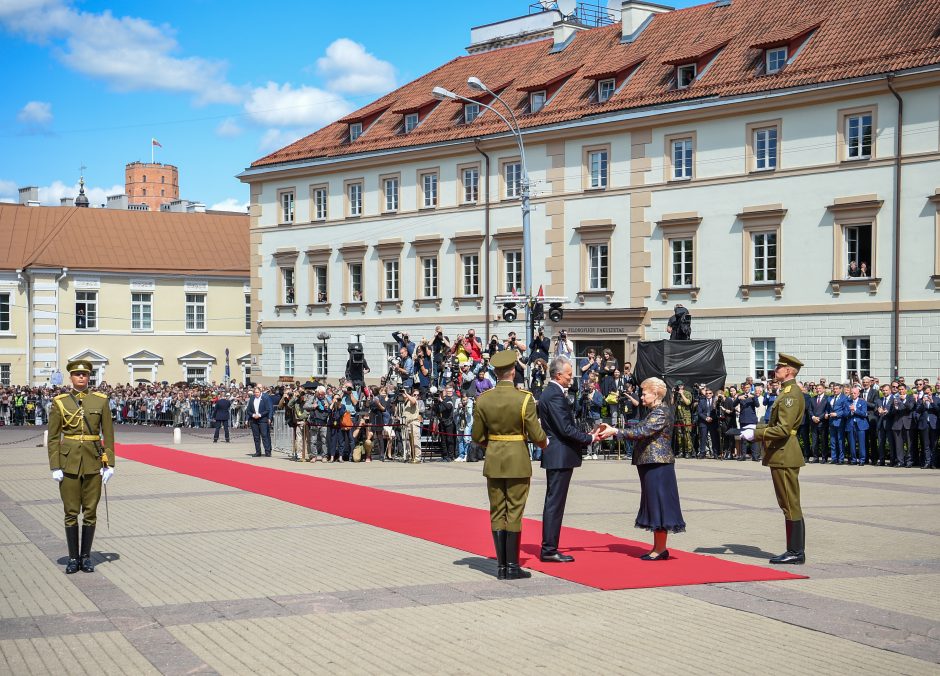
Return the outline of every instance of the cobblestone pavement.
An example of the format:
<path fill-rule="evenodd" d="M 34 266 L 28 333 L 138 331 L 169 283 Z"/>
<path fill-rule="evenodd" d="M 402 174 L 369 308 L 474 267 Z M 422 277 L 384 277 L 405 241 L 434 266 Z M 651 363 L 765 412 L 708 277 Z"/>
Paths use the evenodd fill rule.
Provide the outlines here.
<path fill-rule="evenodd" d="M 0 673 L 21 674 L 468 673 L 533 673 L 554 670 L 571 673 L 700 673 L 927 674 L 940 673 L 940 472 L 912 469 L 811 465 L 802 471 L 803 503 L 807 522 L 808 580 L 710 585 L 603 592 L 537 573 L 528 581 L 496 582 L 493 561 L 435 544 L 138 463 L 119 460 L 110 491 L 110 530 L 99 508 L 95 574 L 63 575 L 66 551 L 59 497 L 33 429 L 0 429 Z M 742 562 L 762 564 L 783 547 L 783 525 L 766 468 L 751 462 L 680 461 L 677 472 L 688 533 L 670 538 L 670 546 Z M 250 440 L 238 434 L 231 444 L 212 444 L 203 433 L 183 435 L 186 450 L 483 508 L 486 500 L 480 464 L 446 463 L 299 464 L 282 455 L 253 459 Z M 648 535 L 631 528 L 640 490 L 635 471 L 626 461 L 588 461 L 575 472 L 564 524 L 641 540 Z M 119 442 L 173 445 L 168 431 L 118 427 Z M 536 469 L 526 515 L 539 519 L 544 492 L 544 475 Z"/>

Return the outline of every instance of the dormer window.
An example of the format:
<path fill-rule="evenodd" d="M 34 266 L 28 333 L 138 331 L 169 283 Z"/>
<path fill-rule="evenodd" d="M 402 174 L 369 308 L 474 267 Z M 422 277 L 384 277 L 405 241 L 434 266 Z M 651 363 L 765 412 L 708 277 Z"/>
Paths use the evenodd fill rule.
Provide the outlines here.
<path fill-rule="evenodd" d="M 677 66 L 676 72 L 677 84 L 677 88 L 682 89 L 687 88 L 693 84 L 697 74 L 697 64 L 693 63 Z"/>
<path fill-rule="evenodd" d="M 530 112 L 534 114 L 540 111 L 545 105 L 547 99 L 546 90 L 538 90 L 530 93 Z"/>
<path fill-rule="evenodd" d="M 415 129 L 418 125 L 419 121 L 419 117 L 418 113 L 409 113 L 404 116 L 404 132 L 409 133 Z"/>
<path fill-rule="evenodd" d="M 349 141 L 353 142 L 359 138 L 363 132 L 362 122 L 359 122 L 349 124 Z"/>
<path fill-rule="evenodd" d="M 614 94 L 616 87 L 616 80 L 613 78 L 598 81 L 597 86 L 597 99 L 599 103 L 607 102 Z"/>
<path fill-rule="evenodd" d="M 766 73 L 771 74 L 776 73 L 783 69 L 787 62 L 788 55 L 788 51 L 786 46 L 770 48 L 765 51 L 765 59 Z"/>
<path fill-rule="evenodd" d="M 480 112 L 480 107 L 478 103 L 468 103 L 464 105 L 464 120 L 465 124 L 470 124 L 479 116 Z"/>

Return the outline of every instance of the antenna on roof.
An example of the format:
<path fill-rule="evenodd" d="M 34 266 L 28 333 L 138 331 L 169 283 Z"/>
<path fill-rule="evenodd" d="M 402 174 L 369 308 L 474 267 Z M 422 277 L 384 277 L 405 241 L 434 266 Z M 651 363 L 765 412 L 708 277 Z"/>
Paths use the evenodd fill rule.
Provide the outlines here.
<path fill-rule="evenodd" d="M 575 12 L 577 5 L 576 0 L 558 0 L 557 5 L 559 10 L 562 14 L 564 18 L 568 18 Z"/>
<path fill-rule="evenodd" d="M 539 0 L 539 4 L 542 6 L 543 10 L 551 10 L 555 4 L 555 0 Z"/>

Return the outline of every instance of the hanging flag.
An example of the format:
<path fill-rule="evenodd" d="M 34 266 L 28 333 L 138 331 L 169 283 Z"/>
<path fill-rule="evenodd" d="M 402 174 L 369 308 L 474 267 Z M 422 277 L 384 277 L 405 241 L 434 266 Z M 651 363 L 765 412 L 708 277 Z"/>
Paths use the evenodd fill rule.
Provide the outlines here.
<path fill-rule="evenodd" d="M 515 287 L 512 288 L 512 294 L 511 292 L 512 297 L 516 297 L 518 296 L 517 291 Z"/>
<path fill-rule="evenodd" d="M 540 286 L 537 293 L 537 298 L 541 300 L 545 299 L 544 298 L 544 294 L 543 287 L 541 284 Z"/>
<path fill-rule="evenodd" d="M 159 147 L 161 147 L 162 149 L 162 145 L 157 139 L 153 138 L 152 138 L 152 146 Z"/>

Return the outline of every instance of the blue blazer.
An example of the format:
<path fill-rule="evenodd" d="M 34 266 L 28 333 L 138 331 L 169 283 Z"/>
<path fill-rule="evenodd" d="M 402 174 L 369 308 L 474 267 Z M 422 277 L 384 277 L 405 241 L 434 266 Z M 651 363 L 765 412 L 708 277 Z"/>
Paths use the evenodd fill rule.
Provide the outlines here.
<path fill-rule="evenodd" d="M 837 428 L 844 428 L 844 424 L 850 416 L 849 405 L 850 399 L 841 393 L 838 397 L 833 396 L 831 399 L 831 412 L 836 413 L 837 417 L 830 419 L 830 426 Z"/>
<path fill-rule="evenodd" d="M 231 403 L 226 397 L 221 397 L 216 402 L 213 408 L 212 415 L 212 419 L 216 421 L 228 421 L 230 418 L 230 413 Z"/>
<path fill-rule="evenodd" d="M 737 403 L 739 410 L 739 425 L 743 427 L 750 424 L 758 424 L 756 412 L 757 398 L 753 394 L 746 397 L 743 401 L 739 400 Z"/>
<path fill-rule="evenodd" d="M 850 410 L 850 417 L 849 422 L 852 427 L 857 430 L 865 431 L 869 429 L 869 424 L 867 415 L 868 411 L 866 400 L 860 397 L 859 399 L 855 401 L 855 410 L 853 414 Z M 850 398 L 849 405 L 851 405 L 852 401 Z"/>
<path fill-rule="evenodd" d="M 537 413 L 542 427 L 548 438 L 548 445 L 542 452 L 541 465 L 542 469 L 564 469 L 578 467 L 582 464 L 581 450 L 591 443 L 591 436 L 578 428 L 571 405 L 561 388 L 551 382 L 546 384 L 537 402 Z"/>
<path fill-rule="evenodd" d="M 247 414 L 249 421 L 258 422 L 269 422 L 273 414 L 273 404 L 271 398 L 266 393 L 262 393 L 258 409 L 260 416 L 258 419 L 251 417 L 255 414 L 254 405 L 254 395 L 249 398 L 248 403 Z"/>
<path fill-rule="evenodd" d="M 929 398 L 925 396 L 917 402 L 916 409 L 920 415 L 918 421 L 918 430 L 936 429 L 938 422 L 938 412 L 940 412 L 940 396 L 932 394 Z"/>

